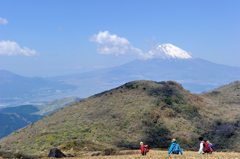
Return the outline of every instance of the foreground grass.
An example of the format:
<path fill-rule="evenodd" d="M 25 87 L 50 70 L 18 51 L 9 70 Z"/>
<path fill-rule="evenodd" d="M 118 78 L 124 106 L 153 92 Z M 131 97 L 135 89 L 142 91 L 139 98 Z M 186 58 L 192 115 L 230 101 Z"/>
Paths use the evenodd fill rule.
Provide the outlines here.
<path fill-rule="evenodd" d="M 90 158 L 103 159 L 140 159 L 144 158 L 153 159 L 194 159 L 240 159 L 240 153 L 230 152 L 214 152 L 214 153 L 210 155 L 204 154 L 206 155 L 198 155 L 198 152 L 189 151 L 185 151 L 184 150 L 183 155 L 167 155 L 167 151 L 154 150 L 150 150 L 150 151 L 146 156 L 142 156 L 140 153 L 140 150 L 127 150 L 125 151 L 121 151 L 120 150 L 119 155 L 107 156 L 90 156 L 95 152 L 87 152 L 81 157 L 74 157 L 71 159 L 86 159 Z M 48 159 L 46 156 L 44 159 Z"/>

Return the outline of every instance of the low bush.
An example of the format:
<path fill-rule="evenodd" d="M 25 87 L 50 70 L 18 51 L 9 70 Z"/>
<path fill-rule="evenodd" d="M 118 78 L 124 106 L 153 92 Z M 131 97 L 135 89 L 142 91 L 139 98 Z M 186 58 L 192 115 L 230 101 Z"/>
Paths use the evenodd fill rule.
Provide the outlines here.
<path fill-rule="evenodd" d="M 11 158 L 24 159 L 34 159 L 39 157 L 37 156 L 27 155 L 21 152 L 15 153 L 10 152 L 6 152 L 0 151 L 0 157 L 4 158 L 8 158 L 13 159 Z"/>
<path fill-rule="evenodd" d="M 107 148 L 103 150 L 101 154 L 104 156 L 112 155 L 116 155 L 120 152 L 115 148 Z"/>
<path fill-rule="evenodd" d="M 209 93 L 210 95 L 215 96 L 221 94 L 221 92 L 217 91 L 211 91 L 213 92 Z"/>
<path fill-rule="evenodd" d="M 168 105 L 171 105 L 173 103 L 173 99 L 169 97 L 170 98 L 166 98 L 165 101 Z"/>
<path fill-rule="evenodd" d="M 19 153 L 14 154 L 15 157 L 19 159 L 32 159 L 37 158 L 37 156 L 27 155 L 21 152 L 17 152 Z"/>
<path fill-rule="evenodd" d="M 13 154 L 9 153 L 6 153 L 2 155 L 2 158 L 10 158 L 11 159 L 16 158 Z"/>

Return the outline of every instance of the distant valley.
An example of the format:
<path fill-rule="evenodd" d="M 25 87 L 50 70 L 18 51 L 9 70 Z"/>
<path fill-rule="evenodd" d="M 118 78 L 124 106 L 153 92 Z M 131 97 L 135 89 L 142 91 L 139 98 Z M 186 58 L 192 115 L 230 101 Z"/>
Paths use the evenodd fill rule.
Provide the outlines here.
<path fill-rule="evenodd" d="M 20 105 L 22 106 L 4 108 L 0 109 L 0 139 L 19 129 L 24 127 L 37 121 L 41 119 L 55 111 L 60 109 L 66 106 L 76 102 L 80 100 L 80 98 L 72 97 L 68 97 L 70 98 L 67 98 L 51 101 L 42 105 Z"/>
<path fill-rule="evenodd" d="M 69 96 L 62 96 L 62 94 L 68 92 L 72 91 L 76 89 L 76 87 L 72 85 L 64 84 L 60 82 L 55 81 L 51 81 L 38 77 L 31 78 L 27 77 L 24 77 L 5 70 L 0 70 L 0 107 L 14 106 L 30 104 L 42 104 L 52 100 L 57 99 L 68 97 Z"/>

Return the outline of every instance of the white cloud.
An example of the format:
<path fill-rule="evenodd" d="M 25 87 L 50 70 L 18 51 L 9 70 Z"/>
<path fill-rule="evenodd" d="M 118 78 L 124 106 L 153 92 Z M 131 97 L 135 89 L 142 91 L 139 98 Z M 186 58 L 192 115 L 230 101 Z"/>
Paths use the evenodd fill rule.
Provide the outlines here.
<path fill-rule="evenodd" d="M 0 16 L 0 24 L 6 25 L 7 23 L 8 25 L 8 21 L 4 18 L 1 18 Z"/>
<path fill-rule="evenodd" d="M 133 47 L 127 39 L 123 37 L 119 37 L 115 34 L 111 34 L 107 31 L 101 32 L 100 30 L 99 34 L 95 34 L 89 38 L 89 40 L 98 44 L 98 50 L 97 48 L 98 53 L 103 54 L 114 54 L 118 56 L 118 55 L 129 54 L 133 54 L 137 55 L 140 59 L 145 59 L 162 58 L 167 59 L 165 58 L 170 58 L 187 59 L 192 58 L 190 54 L 189 54 L 185 51 L 171 44 L 163 44 L 156 46 L 148 52 L 147 53 L 143 53 L 140 49 Z"/>
<path fill-rule="evenodd" d="M 29 48 L 25 47 L 21 48 L 16 42 L 12 41 L 6 41 L 2 40 L 4 41 L 0 41 L 0 55 L 11 56 L 21 55 L 26 56 L 32 56 L 40 54 L 35 50 L 30 50 Z"/>
<path fill-rule="evenodd" d="M 122 37 L 118 37 L 117 35 L 113 34 L 111 34 L 107 31 L 101 32 L 100 30 L 99 34 L 95 34 L 89 38 L 89 40 L 98 44 L 98 48 L 97 50 L 99 54 L 114 54 L 118 56 L 118 55 L 129 54 L 141 54 L 142 52 L 140 49 L 133 47 L 127 39 Z"/>

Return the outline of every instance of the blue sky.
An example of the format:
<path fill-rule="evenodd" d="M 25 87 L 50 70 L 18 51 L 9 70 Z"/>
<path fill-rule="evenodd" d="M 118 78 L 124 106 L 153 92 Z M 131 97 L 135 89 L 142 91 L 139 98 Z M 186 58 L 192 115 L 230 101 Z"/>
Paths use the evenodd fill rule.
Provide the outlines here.
<path fill-rule="evenodd" d="M 112 66 L 120 65 L 135 59 L 139 57 L 134 52 L 140 51 L 145 53 L 151 50 L 153 46 L 157 44 L 170 43 L 200 58 L 221 64 L 240 67 L 240 0 L 219 0 L 153 0 L 149 1 L 137 0 L 123 0 L 119 1 L 107 0 L 67 0 L 53 0 L 49 1 L 45 0 L 38 1 L 26 0 L 19 1 L 15 0 L 0 0 L 0 69 L 8 70 L 18 74 L 31 77 L 36 76 L 46 77 L 84 72 Z M 113 36 L 122 42 L 114 53 L 100 53 L 98 49 L 99 43 L 92 39 L 95 36 L 99 35 L 100 31 L 110 37 Z M 115 54 L 123 46 L 128 46 L 122 54 Z"/>

